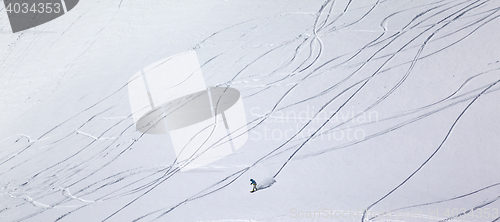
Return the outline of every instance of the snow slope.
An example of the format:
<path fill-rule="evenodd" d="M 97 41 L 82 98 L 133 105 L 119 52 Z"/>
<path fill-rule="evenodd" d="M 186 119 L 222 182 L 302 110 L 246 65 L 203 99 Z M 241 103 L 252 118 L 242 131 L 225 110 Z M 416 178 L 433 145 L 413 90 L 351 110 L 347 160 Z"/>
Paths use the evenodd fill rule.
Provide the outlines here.
<path fill-rule="evenodd" d="M 499 109 L 500 53 L 499 30 L 500 2 L 491 0 L 470 0 L 412 1 L 408 0 L 258 1 L 223 0 L 205 1 L 165 1 L 83 0 L 69 13 L 43 25 L 13 35 L 4 7 L 0 11 L 0 221 L 369 221 L 448 221 L 495 221 L 500 217 Z M 240 91 L 245 110 L 249 138 L 243 147 L 231 155 L 199 169 L 180 172 L 169 134 L 158 135 L 144 134 L 136 130 L 130 107 L 127 84 L 133 75 L 154 62 L 190 50 L 196 51 L 207 86 L 232 87 Z M 250 177 L 259 182 L 273 178 L 277 181 L 266 189 L 251 194 Z"/>

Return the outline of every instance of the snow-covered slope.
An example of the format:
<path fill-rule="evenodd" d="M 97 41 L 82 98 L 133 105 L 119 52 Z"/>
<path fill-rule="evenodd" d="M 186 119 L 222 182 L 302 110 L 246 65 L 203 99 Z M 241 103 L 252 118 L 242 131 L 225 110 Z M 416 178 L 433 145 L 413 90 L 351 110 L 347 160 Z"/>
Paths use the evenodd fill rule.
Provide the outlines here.
<path fill-rule="evenodd" d="M 500 2 L 491 0 L 425 1 L 396 0 L 270 1 L 177 1 L 85 0 L 65 15 L 43 25 L 13 34 L 4 7 L 0 11 L 0 221 L 363 221 L 425 221 L 446 220 L 469 221 L 495 221 L 500 217 L 499 109 L 500 53 L 499 30 Z M 170 135 L 141 133 L 136 128 L 130 105 L 128 83 L 134 74 L 157 61 L 190 50 L 196 51 L 207 87 L 231 87 L 240 91 L 246 118 L 248 139 L 242 147 L 227 157 L 194 170 L 180 171 Z M 250 177 L 266 189 L 251 193 Z"/>

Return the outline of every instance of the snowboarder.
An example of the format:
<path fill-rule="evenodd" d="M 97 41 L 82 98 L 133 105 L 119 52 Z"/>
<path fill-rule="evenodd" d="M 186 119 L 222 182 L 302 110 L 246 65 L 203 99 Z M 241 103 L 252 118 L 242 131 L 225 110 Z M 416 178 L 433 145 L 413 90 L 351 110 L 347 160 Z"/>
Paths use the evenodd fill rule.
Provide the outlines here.
<path fill-rule="evenodd" d="M 253 184 L 253 188 L 251 192 L 255 192 L 257 189 L 257 184 L 255 180 L 251 179 L 250 178 L 251 184 L 252 186 Z"/>

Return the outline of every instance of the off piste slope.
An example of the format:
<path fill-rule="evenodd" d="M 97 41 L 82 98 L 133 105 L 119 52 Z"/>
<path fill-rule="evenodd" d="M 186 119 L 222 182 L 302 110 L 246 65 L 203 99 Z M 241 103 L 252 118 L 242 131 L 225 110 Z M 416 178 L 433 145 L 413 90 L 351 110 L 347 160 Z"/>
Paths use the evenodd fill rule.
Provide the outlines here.
<path fill-rule="evenodd" d="M 500 2 L 494 1 L 264 1 L 169 1 L 99 1 L 89 0 L 78 4 L 70 13 L 48 23 L 14 34 L 10 32 L 6 13 L 0 11 L 0 190 L 0 216 L 2 221 L 335 221 L 434 221 L 438 220 L 493 221 L 498 218 L 499 201 L 498 100 L 500 58 L 498 36 Z M 230 87 L 240 91 L 245 113 L 248 139 L 242 147 L 227 157 L 192 170 L 182 171 L 183 163 L 177 161 L 171 135 L 141 133 L 136 128 L 130 105 L 128 84 L 135 73 L 155 62 L 190 50 L 196 52 L 206 87 Z M 258 182 L 277 181 L 265 189 L 251 193 L 250 177 Z"/>

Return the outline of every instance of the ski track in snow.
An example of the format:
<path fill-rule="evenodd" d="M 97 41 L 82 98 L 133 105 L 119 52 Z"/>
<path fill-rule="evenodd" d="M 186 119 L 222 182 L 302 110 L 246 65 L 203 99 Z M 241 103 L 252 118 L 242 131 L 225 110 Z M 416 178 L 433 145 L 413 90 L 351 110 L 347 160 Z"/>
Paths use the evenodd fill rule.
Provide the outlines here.
<path fill-rule="evenodd" d="M 326 1 L 318 5 L 315 13 L 291 13 L 247 20 L 214 32 L 193 46 L 199 53 L 224 44 L 230 45 L 208 61 L 200 61 L 202 68 L 222 70 L 229 57 L 239 56 L 240 62 L 218 87 L 241 87 L 242 98 L 248 100 L 274 99 L 262 116 L 248 116 L 248 133 L 257 130 L 277 113 L 312 104 L 319 108 L 292 136 L 276 146 L 262 151 L 252 163 L 239 169 L 225 168 L 226 175 L 183 200 L 158 209 L 147 209 L 131 221 L 159 221 L 177 208 L 209 195 L 215 195 L 239 179 L 247 179 L 244 175 L 253 167 L 275 161 L 274 178 L 278 179 L 293 161 L 311 158 L 362 144 L 448 110 L 455 110 L 457 115 L 448 117 L 453 123 L 448 126 L 448 132 L 427 159 L 395 187 L 385 188 L 390 191 L 364 208 L 366 212 L 411 180 L 440 150 L 462 117 L 467 116 L 467 110 L 483 97 L 498 96 L 500 64 L 495 61 L 486 61 L 473 71 L 465 71 L 468 78 L 459 83 L 444 96 L 423 106 L 394 113 L 375 122 L 351 124 L 358 117 L 381 106 L 415 74 L 414 67 L 437 57 L 441 53 L 453 48 L 489 23 L 496 21 L 500 15 L 500 4 L 494 1 L 482 0 L 421 2 L 414 6 L 396 11 L 383 11 L 382 6 L 392 2 L 378 0 L 361 7 L 350 1 Z M 0 216 L 16 215 L 11 221 L 31 221 L 45 214 L 58 214 L 56 221 L 71 221 L 71 215 L 103 202 L 124 199 L 124 204 L 114 209 L 109 208 L 103 222 L 127 211 L 139 200 L 180 172 L 180 168 L 204 153 L 199 152 L 186 162 L 174 161 L 161 166 L 147 165 L 136 168 L 115 170 L 102 178 L 103 171 L 137 146 L 146 134 L 137 132 L 131 116 L 113 115 L 119 110 L 127 109 L 127 83 L 112 92 L 65 121 L 56 124 L 38 137 L 18 135 L 1 138 L 0 143 L 7 150 L 1 150 L 0 163 L 0 178 L 18 171 L 22 173 L 10 181 L 1 181 L 0 193 L 9 195 L 9 201 L 1 205 Z M 338 33 L 346 32 L 375 18 L 382 13 L 387 16 L 377 21 L 379 25 L 371 29 L 376 35 L 362 44 L 339 54 L 329 48 Z M 347 127 L 358 128 L 381 124 L 379 129 L 360 140 L 313 150 L 307 150 L 320 137 Z M 387 81 L 387 88 L 376 98 L 363 105 L 362 111 L 336 124 L 333 119 L 360 98 L 369 96 L 375 86 L 372 82 L 389 75 L 392 70 L 400 70 L 396 81 Z M 306 28 L 297 25 L 295 32 L 300 34 L 277 38 L 273 33 L 267 33 L 262 37 L 259 32 L 283 18 L 314 17 Z M 404 206 L 384 212 L 388 214 L 402 210 L 444 203 L 471 196 L 500 185 L 497 183 L 460 196 L 416 205 Z M 274 44 L 246 52 L 243 48 L 257 37 L 266 38 L 266 34 Z M 468 209 L 473 211 L 494 203 L 500 196 L 492 196 Z M 412 15 L 401 27 L 389 25 L 398 15 Z M 68 70 L 94 46 L 95 41 L 88 44 L 67 68 Z M 278 56 L 282 62 L 262 68 L 262 62 Z M 294 98 L 313 83 L 318 83 L 317 88 L 299 98 Z M 225 37 L 239 33 L 238 41 L 225 41 Z M 25 209 L 29 205 L 35 209 L 19 215 L 18 209 Z M 115 15 L 95 35 L 100 33 L 115 20 Z M 163 120 L 166 116 L 158 116 L 149 127 Z M 446 221 L 462 217 L 464 213 L 440 220 Z M 65 213 L 53 209 L 71 205 Z M 118 8 L 127 3 L 119 0 Z M 330 110 L 325 119 L 319 117 Z M 301 138 L 305 131 L 313 133 Z M 7 57 L 16 52 L 9 49 Z M 223 138 L 210 146 L 219 145 Z M 15 193 L 29 193 L 30 195 L 15 195 Z M 213 131 L 218 122 L 214 119 Z M 236 139 L 240 135 L 229 135 Z M 10 66 L 20 66 L 21 62 Z"/>

